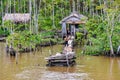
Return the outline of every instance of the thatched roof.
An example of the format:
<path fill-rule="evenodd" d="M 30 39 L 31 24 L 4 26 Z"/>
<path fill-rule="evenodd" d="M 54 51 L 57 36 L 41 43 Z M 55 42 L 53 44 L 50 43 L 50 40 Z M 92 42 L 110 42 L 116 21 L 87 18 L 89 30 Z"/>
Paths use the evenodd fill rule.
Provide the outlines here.
<path fill-rule="evenodd" d="M 60 23 L 64 23 L 63 22 L 70 24 L 79 24 L 86 23 L 85 19 L 87 19 L 87 17 L 83 16 L 85 15 L 80 14 L 77 12 L 72 12 L 71 14 L 60 21 Z"/>
<path fill-rule="evenodd" d="M 30 14 L 28 13 L 23 14 L 19 13 L 15 13 L 11 14 L 10 13 L 6 13 L 4 17 L 3 18 L 4 21 L 9 20 L 15 23 L 22 23 L 29 22 L 31 18 Z"/>

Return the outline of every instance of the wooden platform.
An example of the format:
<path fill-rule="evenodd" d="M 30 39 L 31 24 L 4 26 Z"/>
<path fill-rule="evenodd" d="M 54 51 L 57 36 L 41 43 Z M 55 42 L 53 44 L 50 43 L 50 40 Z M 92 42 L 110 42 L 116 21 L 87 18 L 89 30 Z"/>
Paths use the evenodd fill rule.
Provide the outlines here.
<path fill-rule="evenodd" d="M 6 39 L 6 37 L 0 37 L 0 41 L 5 41 Z"/>
<path fill-rule="evenodd" d="M 68 60 L 62 60 L 64 61 L 59 61 L 47 62 L 49 63 L 45 65 L 48 66 L 73 66 L 77 63 L 76 62 L 75 60 L 70 60 L 66 61 Z"/>
<path fill-rule="evenodd" d="M 47 58 L 46 57 L 47 63 L 46 67 L 47 66 L 74 66 L 76 64 L 75 59 L 76 59 L 75 54 L 73 51 L 72 53 L 66 54 L 68 53 L 64 54 L 61 54 L 61 56 L 59 55 L 54 55 Z"/>

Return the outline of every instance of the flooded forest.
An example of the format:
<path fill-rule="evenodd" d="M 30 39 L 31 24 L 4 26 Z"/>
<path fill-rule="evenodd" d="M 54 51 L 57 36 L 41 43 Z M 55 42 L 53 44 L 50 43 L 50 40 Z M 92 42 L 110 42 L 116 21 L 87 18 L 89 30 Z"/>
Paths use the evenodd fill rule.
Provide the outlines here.
<path fill-rule="evenodd" d="M 120 0 L 0 0 L 0 80 L 120 80 L 120 34 Z"/>

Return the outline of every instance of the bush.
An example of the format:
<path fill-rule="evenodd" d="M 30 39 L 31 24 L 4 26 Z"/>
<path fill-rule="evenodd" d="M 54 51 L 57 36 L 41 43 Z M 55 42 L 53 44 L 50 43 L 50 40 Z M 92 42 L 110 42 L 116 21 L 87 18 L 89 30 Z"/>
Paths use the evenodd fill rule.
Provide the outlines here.
<path fill-rule="evenodd" d="M 0 27 L 0 36 L 8 36 L 10 33 L 6 28 Z"/>
<path fill-rule="evenodd" d="M 23 32 L 14 33 L 7 37 L 7 42 L 9 46 L 12 42 L 13 43 L 13 47 L 16 48 L 18 48 L 19 43 L 22 47 L 23 48 L 27 48 L 32 47 L 30 48 L 35 48 L 36 44 L 40 43 L 41 41 L 41 35 L 40 34 L 36 35 L 37 34 L 32 34 L 28 31 L 21 31 Z"/>

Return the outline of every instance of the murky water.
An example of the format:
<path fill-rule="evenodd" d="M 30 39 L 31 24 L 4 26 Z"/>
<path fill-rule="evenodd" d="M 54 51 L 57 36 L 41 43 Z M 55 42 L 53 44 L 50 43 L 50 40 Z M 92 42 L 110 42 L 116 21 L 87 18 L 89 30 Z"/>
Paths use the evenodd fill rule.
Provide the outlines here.
<path fill-rule="evenodd" d="M 14 58 L 16 57 L 11 57 L 5 53 L 4 46 L 5 46 L 4 43 L 0 43 L 0 80 L 120 80 L 120 58 L 114 58 L 104 57 L 86 56 L 77 56 L 76 62 L 77 60 L 77 65 L 73 67 L 46 67 L 46 60 L 45 62 L 44 58 L 50 55 L 49 52 L 50 49 L 53 53 L 61 51 L 62 47 L 61 49 L 62 46 L 53 46 L 53 48 L 48 47 L 44 48 L 42 48 L 42 53 L 41 51 L 37 51 L 33 53 L 31 53 L 19 54 L 17 60 Z M 76 54 L 79 54 L 80 50 L 81 49 L 76 49 Z M 16 64 L 16 60 L 18 63 L 19 64 Z"/>

